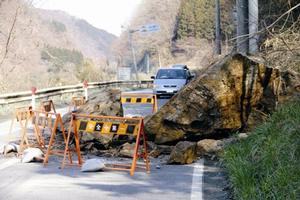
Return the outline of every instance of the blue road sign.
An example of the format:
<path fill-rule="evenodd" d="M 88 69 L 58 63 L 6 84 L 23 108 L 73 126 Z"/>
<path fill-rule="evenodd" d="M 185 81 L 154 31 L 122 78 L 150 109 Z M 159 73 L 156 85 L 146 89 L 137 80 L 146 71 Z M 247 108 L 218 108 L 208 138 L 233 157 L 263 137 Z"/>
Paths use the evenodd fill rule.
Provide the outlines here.
<path fill-rule="evenodd" d="M 139 31 L 142 32 L 156 32 L 160 30 L 160 26 L 157 24 L 146 24 L 148 25 L 144 25 L 140 27 Z"/>

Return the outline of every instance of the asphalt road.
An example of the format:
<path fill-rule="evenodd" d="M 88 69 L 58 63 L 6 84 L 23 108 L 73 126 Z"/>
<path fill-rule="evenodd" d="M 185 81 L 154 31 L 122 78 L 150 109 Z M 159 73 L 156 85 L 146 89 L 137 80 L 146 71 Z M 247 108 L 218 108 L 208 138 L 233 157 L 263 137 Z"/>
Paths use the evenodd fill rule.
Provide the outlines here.
<path fill-rule="evenodd" d="M 0 200 L 52 200 L 57 199 L 72 200 L 91 199 L 89 198 L 108 200 L 136 200 L 153 200 L 158 199 L 177 200 L 227 199 L 227 194 L 223 192 L 224 184 L 224 176 L 221 169 L 212 162 L 201 159 L 195 163 L 190 165 L 165 165 L 166 157 L 161 157 L 157 159 L 151 159 L 151 173 L 137 172 L 132 178 L 127 172 L 109 171 L 93 173 L 82 173 L 79 168 L 75 167 L 71 168 L 59 169 L 61 158 L 54 157 L 50 157 L 49 164 L 46 168 L 40 163 L 21 163 L 21 158 L 11 157 L 5 157 L 0 155 Z M 7 142 L 9 137 L 7 135 L 11 120 L 0 122 L 0 145 Z M 20 131 L 18 124 L 16 123 L 10 138 L 18 138 Z M 116 158 L 106 158 L 108 162 L 129 162 L 129 160 Z M 159 107 L 166 103 L 169 99 L 158 99 Z M 133 109 L 142 109 L 141 113 L 145 115 L 148 108 L 141 108 L 141 105 L 137 105 L 138 107 Z M 61 113 L 65 113 L 67 108 L 57 110 Z M 126 108 L 123 110 L 132 114 L 136 114 Z"/>
<path fill-rule="evenodd" d="M 169 165 L 162 165 L 161 169 L 155 169 L 152 165 L 151 173 L 147 174 L 143 172 L 138 172 L 132 177 L 126 172 L 109 171 L 93 173 L 82 173 L 76 168 L 67 168 L 63 170 L 58 169 L 58 163 L 51 163 L 47 168 L 38 163 L 23 164 L 16 160 L 16 164 L 8 159 L 0 164 L 0 175 L 1 179 L 0 186 L 0 199 L 12 200 L 16 200 L 20 199 L 25 200 L 42 200 L 65 199 L 75 200 L 95 198 L 97 199 L 114 200 L 122 199 L 126 200 L 141 199 L 175 199 L 181 200 L 186 199 L 202 199 L 201 185 L 202 183 L 202 170 L 201 160 L 197 163 L 190 165 L 173 166 Z M 10 165 L 4 164 L 11 161 Z"/>

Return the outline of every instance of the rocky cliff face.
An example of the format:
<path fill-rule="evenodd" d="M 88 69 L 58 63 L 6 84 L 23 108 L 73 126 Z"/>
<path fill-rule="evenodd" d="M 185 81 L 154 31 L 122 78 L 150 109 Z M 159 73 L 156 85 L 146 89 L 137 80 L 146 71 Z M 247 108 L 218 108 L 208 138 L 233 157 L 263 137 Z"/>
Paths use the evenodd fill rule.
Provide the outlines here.
<path fill-rule="evenodd" d="M 278 104 L 285 101 L 292 96 L 295 97 L 300 92 L 299 85 L 299 75 L 286 72 L 281 72 L 277 69 L 268 67 L 254 60 L 239 54 L 228 56 L 223 60 L 210 67 L 207 72 L 196 79 L 189 84 L 176 95 L 154 115 L 149 120 L 146 125 L 146 131 L 150 134 L 155 136 L 155 142 L 160 144 L 165 143 L 172 142 L 188 138 L 203 138 L 225 133 L 231 131 L 243 129 L 254 126 L 275 110 Z"/>

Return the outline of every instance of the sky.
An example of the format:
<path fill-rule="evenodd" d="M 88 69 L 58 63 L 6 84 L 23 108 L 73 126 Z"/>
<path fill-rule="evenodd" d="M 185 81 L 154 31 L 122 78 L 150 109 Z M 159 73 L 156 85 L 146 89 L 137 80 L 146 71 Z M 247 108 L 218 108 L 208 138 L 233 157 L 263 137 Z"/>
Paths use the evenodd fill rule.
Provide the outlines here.
<path fill-rule="evenodd" d="M 139 4 L 140 4 L 141 0 L 34 0 L 34 6 L 40 8 L 58 10 L 62 10 L 75 17 L 79 18 L 84 19 L 94 26 L 98 28 L 103 29 L 118 36 L 119 36 L 122 30 L 121 25 L 126 26 L 134 13 L 135 10 Z"/>

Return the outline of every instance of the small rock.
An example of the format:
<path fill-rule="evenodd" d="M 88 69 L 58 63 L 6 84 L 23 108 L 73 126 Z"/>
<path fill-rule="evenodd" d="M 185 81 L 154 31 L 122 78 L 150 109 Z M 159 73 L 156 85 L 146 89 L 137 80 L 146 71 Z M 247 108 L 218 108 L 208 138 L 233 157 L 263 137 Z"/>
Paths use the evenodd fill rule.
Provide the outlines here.
<path fill-rule="evenodd" d="M 0 147 L 0 154 L 4 154 L 5 144 L 1 144 Z"/>
<path fill-rule="evenodd" d="M 161 169 L 161 166 L 160 165 L 156 165 L 156 169 Z"/>
<path fill-rule="evenodd" d="M 27 163 L 36 161 L 37 162 L 42 162 L 43 160 L 44 155 L 42 151 L 38 148 L 28 148 L 24 150 L 22 158 L 22 163 Z"/>
<path fill-rule="evenodd" d="M 167 163 L 170 164 L 189 164 L 194 162 L 197 158 L 197 147 L 196 143 L 185 141 L 184 141 L 177 143 L 177 145 L 176 145 L 171 153 L 171 154 Z"/>
<path fill-rule="evenodd" d="M 208 155 L 217 153 L 222 150 L 224 145 L 222 141 L 218 140 L 209 139 L 205 139 L 197 142 L 197 154 L 200 155 Z"/>
<path fill-rule="evenodd" d="M 248 136 L 248 134 L 246 133 L 239 133 L 237 137 L 239 139 L 246 139 Z"/>
<path fill-rule="evenodd" d="M 120 151 L 119 152 L 119 156 L 127 157 L 128 158 L 132 158 L 134 154 L 135 147 L 135 143 L 129 144 L 131 143 L 126 143 L 124 144 L 123 144 Z"/>
<path fill-rule="evenodd" d="M 154 157 L 152 158 L 156 158 L 161 155 L 161 151 L 159 149 L 155 149 L 151 151 L 150 150 L 149 156 Z"/>
<path fill-rule="evenodd" d="M 163 145 L 157 145 L 158 149 L 160 150 L 161 154 L 168 155 L 173 151 L 174 147 L 175 146 Z"/>
<path fill-rule="evenodd" d="M 0 154 L 4 154 L 5 155 L 11 152 L 19 152 L 20 148 L 20 146 L 16 144 L 12 143 L 8 144 L 5 144 L 1 145 L 0 150 Z"/>
<path fill-rule="evenodd" d="M 86 160 L 84 164 L 82 165 L 81 172 L 97 172 L 103 170 L 105 166 L 104 161 L 100 159 L 88 159 L 90 160 Z"/>

